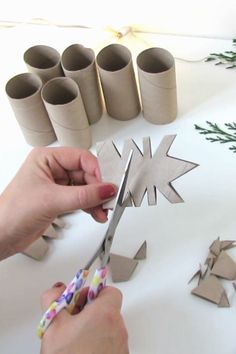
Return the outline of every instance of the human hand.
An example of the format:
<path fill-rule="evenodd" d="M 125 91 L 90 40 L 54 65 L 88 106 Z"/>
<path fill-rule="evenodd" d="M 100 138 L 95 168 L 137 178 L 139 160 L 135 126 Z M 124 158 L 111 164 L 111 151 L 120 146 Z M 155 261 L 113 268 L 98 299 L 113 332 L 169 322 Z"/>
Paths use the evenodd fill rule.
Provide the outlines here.
<path fill-rule="evenodd" d="M 104 222 L 108 219 L 106 211 L 102 209 L 102 204 L 107 200 L 115 196 L 116 190 L 114 185 L 106 183 L 101 183 L 98 164 L 96 157 L 86 150 L 64 147 L 60 148 L 34 148 L 31 152 L 14 178 L 7 187 L 0 197 L 0 260 L 17 252 L 21 252 L 31 243 L 43 234 L 43 233 L 53 220 L 59 215 L 73 210 L 80 209 L 90 213 L 95 220 L 99 222 Z"/>
<path fill-rule="evenodd" d="M 85 306 L 80 313 L 80 308 L 84 305 L 86 298 L 88 289 L 83 288 L 73 315 L 70 315 L 66 310 L 62 310 L 54 319 L 44 335 L 42 341 L 41 350 L 41 354 L 107 354 L 128 354 L 128 335 L 122 318 L 120 312 L 122 300 L 122 295 L 118 289 L 111 287 L 105 287 L 99 294 L 97 298 L 90 304 Z M 49 306 L 49 305 L 61 295 L 65 289 L 65 285 L 61 283 L 57 283 L 53 288 L 43 294 L 41 303 L 44 312 Z"/>

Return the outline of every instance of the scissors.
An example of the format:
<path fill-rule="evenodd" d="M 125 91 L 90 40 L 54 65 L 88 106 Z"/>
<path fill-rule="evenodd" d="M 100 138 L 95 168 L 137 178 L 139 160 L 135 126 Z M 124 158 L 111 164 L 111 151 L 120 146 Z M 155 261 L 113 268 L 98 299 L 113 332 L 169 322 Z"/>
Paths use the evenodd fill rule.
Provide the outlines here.
<path fill-rule="evenodd" d="M 91 303 L 105 286 L 107 277 L 108 269 L 107 265 L 110 257 L 110 252 L 116 229 L 126 206 L 127 194 L 125 195 L 126 186 L 132 158 L 133 150 L 131 150 L 129 155 L 127 161 L 116 198 L 114 208 L 112 212 L 110 221 L 102 242 L 92 257 L 86 265 L 84 269 L 80 269 L 76 275 L 66 288 L 62 295 L 56 300 L 52 302 L 52 303 L 44 314 L 38 326 L 37 331 L 38 336 L 42 338 L 45 332 L 53 320 L 60 311 L 65 308 L 71 313 L 72 312 L 86 281 L 90 268 L 97 258 L 100 258 L 101 263 L 99 268 L 96 269 L 89 288 L 87 296 L 87 304 Z"/>

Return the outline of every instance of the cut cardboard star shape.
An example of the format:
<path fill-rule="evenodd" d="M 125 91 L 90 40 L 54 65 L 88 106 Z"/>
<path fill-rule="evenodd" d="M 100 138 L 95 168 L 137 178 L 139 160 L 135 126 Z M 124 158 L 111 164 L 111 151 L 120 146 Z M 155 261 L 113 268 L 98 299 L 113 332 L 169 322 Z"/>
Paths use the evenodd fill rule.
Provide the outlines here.
<path fill-rule="evenodd" d="M 109 140 L 97 144 L 97 154 L 102 180 L 113 183 L 119 186 L 129 153 L 133 149 L 133 154 L 127 184 L 126 191 L 129 196 L 129 200 L 126 206 L 140 206 L 143 200 L 145 194 L 147 193 L 148 205 L 157 205 L 157 191 L 163 194 L 168 201 L 172 203 L 184 202 L 182 198 L 174 188 L 172 182 L 198 166 L 196 163 L 191 162 L 174 157 L 168 154 L 176 135 L 168 135 L 163 138 L 154 155 L 152 152 L 150 138 L 143 138 L 143 151 L 141 151 L 133 139 L 125 140 L 121 155 L 113 141 Z M 107 203 L 104 207 L 113 208 L 114 200 Z"/>

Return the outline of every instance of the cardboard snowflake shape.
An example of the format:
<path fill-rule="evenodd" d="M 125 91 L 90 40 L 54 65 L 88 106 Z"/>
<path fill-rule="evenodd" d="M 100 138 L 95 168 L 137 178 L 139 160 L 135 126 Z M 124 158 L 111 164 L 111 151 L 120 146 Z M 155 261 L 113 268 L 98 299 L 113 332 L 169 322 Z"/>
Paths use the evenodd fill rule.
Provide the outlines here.
<path fill-rule="evenodd" d="M 132 139 L 126 140 L 121 155 L 112 140 L 103 142 L 97 144 L 97 153 L 102 179 L 102 180 L 111 182 L 119 186 L 128 156 L 131 150 L 133 150 L 133 155 L 127 183 L 127 187 L 126 192 L 130 195 L 126 206 L 140 206 L 143 200 L 145 194 L 147 193 L 148 205 L 157 205 L 157 190 L 164 195 L 167 200 L 172 203 L 178 203 L 184 201 L 174 188 L 172 182 L 199 165 L 168 155 L 168 153 L 176 135 L 168 135 L 163 138 L 156 151 L 152 156 L 152 154 L 150 138 L 143 138 L 143 153 Z M 114 200 L 105 204 L 105 208 L 112 208 Z"/>

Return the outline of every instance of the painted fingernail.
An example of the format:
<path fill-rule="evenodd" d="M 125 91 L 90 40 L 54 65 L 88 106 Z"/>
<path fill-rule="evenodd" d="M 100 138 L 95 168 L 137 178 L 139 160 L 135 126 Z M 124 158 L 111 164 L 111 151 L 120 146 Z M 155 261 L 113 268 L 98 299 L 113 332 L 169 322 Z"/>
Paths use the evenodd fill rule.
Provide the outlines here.
<path fill-rule="evenodd" d="M 102 200 L 108 199 L 113 197 L 114 195 L 115 197 L 116 191 L 116 190 L 114 186 L 109 184 L 110 185 L 104 185 L 100 186 L 99 191 L 99 195 Z"/>
<path fill-rule="evenodd" d="M 64 285 L 62 282 L 58 282 L 54 284 L 53 287 L 54 288 L 58 288 Z"/>

